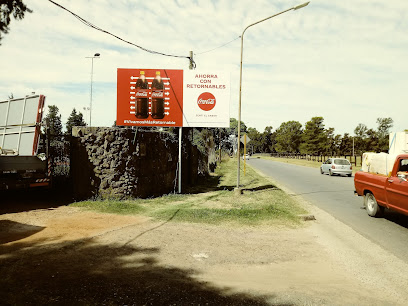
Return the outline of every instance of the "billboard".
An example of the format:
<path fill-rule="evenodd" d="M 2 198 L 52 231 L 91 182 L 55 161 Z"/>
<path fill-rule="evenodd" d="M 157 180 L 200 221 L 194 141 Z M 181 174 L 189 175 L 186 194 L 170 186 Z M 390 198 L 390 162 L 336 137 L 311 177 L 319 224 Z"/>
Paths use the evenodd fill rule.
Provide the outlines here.
<path fill-rule="evenodd" d="M 123 69 L 119 68 L 117 74 L 117 115 L 116 126 L 143 126 L 186 127 L 229 127 L 230 81 L 229 74 L 225 73 L 203 72 L 198 72 L 194 70 L 144 69 Z"/>

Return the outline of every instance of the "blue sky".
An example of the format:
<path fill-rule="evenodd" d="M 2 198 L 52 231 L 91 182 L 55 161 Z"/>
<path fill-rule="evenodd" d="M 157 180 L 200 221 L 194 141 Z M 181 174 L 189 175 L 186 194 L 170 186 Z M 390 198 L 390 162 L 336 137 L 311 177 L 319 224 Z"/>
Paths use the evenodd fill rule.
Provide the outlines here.
<path fill-rule="evenodd" d="M 379 0 L 312 0 L 308 7 L 287 13 L 249 28 L 244 35 L 244 58 L 242 92 L 242 120 L 250 127 L 263 131 L 266 126 L 279 127 L 282 122 L 294 120 L 304 124 L 314 116 L 323 116 L 326 127 L 333 127 L 337 134 L 352 133 L 360 122 L 375 130 L 377 117 L 391 117 L 394 121 L 393 132 L 408 129 L 407 111 L 408 31 L 408 0 Z M 92 125 L 111 126 L 116 118 L 116 68 L 149 68 L 188 69 L 188 60 L 150 54 L 86 26 L 69 13 L 44 0 L 25 0 L 26 4 L 35 11 L 20 21 L 12 20 L 10 33 L 4 36 L 0 50 L 0 99 L 5 100 L 12 92 L 15 98 L 34 92 L 47 95 L 46 104 L 58 105 L 64 122 L 74 107 L 89 118 L 89 114 L 82 109 L 90 105 L 90 81 L 91 61 L 88 57 L 98 52 L 102 57 L 94 60 Z M 304 0 L 222 0 L 218 1 L 198 0 L 114 1 L 104 0 L 92 1 L 54 0 L 80 16 L 107 31 L 148 49 L 170 54 L 188 56 L 191 49 L 194 53 L 198 71 L 228 71 L 231 75 L 231 96 L 230 117 L 238 118 L 239 70 L 241 40 L 237 39 L 247 25 L 304 2 Z M 220 46 L 231 41 L 226 46 L 204 53 Z"/>

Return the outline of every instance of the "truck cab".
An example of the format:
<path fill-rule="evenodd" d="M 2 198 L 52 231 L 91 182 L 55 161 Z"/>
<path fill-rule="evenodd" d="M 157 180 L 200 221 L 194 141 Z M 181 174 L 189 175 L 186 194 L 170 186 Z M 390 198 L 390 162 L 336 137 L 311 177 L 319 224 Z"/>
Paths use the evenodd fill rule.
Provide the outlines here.
<path fill-rule="evenodd" d="M 394 168 L 386 183 L 386 193 L 388 208 L 399 210 L 403 210 L 408 215 L 408 156 L 405 158 L 397 158 L 395 163 Z"/>

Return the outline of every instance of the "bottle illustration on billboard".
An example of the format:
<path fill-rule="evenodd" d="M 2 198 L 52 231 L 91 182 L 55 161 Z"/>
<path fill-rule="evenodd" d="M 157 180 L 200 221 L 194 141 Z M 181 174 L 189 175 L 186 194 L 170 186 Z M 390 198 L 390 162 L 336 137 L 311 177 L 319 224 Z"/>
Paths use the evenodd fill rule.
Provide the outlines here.
<path fill-rule="evenodd" d="M 149 113 L 148 100 L 149 86 L 144 71 L 140 71 L 140 75 L 136 83 L 136 89 L 135 116 L 140 119 L 145 119 L 148 117 Z"/>
<path fill-rule="evenodd" d="M 154 119 L 163 119 L 165 115 L 164 110 L 164 84 L 160 74 L 160 71 L 156 71 L 156 77 L 153 79 L 151 89 L 151 117 Z"/>

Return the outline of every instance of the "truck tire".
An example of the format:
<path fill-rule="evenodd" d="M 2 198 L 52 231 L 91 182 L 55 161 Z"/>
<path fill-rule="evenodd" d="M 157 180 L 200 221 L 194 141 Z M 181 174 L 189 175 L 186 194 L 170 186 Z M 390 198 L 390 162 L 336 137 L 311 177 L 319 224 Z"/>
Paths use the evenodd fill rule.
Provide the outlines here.
<path fill-rule="evenodd" d="M 380 206 L 377 202 L 374 195 L 372 193 L 368 192 L 369 193 L 365 194 L 364 201 L 365 207 L 367 212 L 369 216 L 375 217 L 379 217 L 383 215 L 384 209 L 384 207 Z"/>

